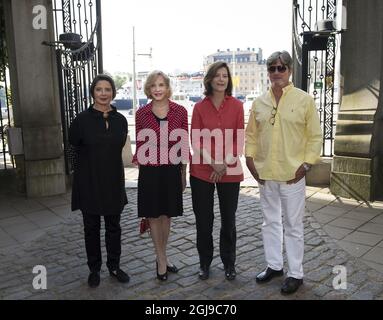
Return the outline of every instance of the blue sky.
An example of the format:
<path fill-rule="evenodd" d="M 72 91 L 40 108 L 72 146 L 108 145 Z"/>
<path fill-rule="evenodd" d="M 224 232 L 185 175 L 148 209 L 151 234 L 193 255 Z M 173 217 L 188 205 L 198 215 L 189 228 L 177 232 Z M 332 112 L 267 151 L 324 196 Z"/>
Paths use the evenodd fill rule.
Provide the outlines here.
<path fill-rule="evenodd" d="M 292 14 L 292 0 L 286 0 L 175 0 L 110 0 L 102 2 L 103 52 L 104 56 L 104 69 L 113 73 L 117 71 L 132 71 L 132 27 L 135 26 L 136 52 L 146 54 L 152 48 L 153 57 L 151 61 L 147 56 L 136 56 L 136 71 L 145 71 L 153 69 L 160 69 L 166 72 L 185 71 L 196 71 L 201 70 L 204 56 L 215 52 L 219 49 L 223 50 L 241 48 L 241 49 L 262 47 L 265 58 L 275 50 L 287 50 L 291 52 Z"/>

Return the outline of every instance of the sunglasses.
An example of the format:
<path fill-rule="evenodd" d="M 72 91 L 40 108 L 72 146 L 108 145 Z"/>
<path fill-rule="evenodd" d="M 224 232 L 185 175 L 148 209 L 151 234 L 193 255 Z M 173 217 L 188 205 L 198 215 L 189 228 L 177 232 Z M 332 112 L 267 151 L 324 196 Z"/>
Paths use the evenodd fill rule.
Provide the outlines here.
<path fill-rule="evenodd" d="M 277 109 L 274 105 L 273 108 L 271 111 L 271 116 L 269 120 L 270 124 L 273 125 L 274 125 L 275 121 L 275 117 L 277 112 Z"/>
<path fill-rule="evenodd" d="M 276 66 L 271 66 L 267 68 L 268 72 L 273 73 L 274 73 L 277 69 L 279 73 L 284 73 L 287 69 L 288 68 L 284 65 L 280 65 Z"/>

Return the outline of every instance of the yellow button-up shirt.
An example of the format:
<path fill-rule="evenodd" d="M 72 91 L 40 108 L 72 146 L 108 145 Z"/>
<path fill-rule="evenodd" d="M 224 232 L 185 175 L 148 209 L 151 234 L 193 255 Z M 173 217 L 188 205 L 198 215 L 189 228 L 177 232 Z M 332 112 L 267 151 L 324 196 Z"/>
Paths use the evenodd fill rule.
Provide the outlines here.
<path fill-rule="evenodd" d="M 322 132 L 318 115 L 313 98 L 305 92 L 297 88 L 290 82 L 284 89 L 278 105 L 271 89 L 266 93 L 257 98 L 253 103 L 246 130 L 245 151 L 246 157 L 252 157 L 260 179 L 266 180 L 287 181 L 295 178 L 296 171 L 303 162 L 311 164 L 316 163 L 319 159 L 322 143 Z M 274 126 L 271 121 L 273 107 L 277 109 L 275 116 Z"/>

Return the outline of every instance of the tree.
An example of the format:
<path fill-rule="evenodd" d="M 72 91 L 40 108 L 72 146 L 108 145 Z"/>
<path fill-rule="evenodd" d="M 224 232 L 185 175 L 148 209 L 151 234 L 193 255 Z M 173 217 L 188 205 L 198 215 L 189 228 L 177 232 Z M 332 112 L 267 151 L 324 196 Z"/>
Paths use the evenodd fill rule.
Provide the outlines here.
<path fill-rule="evenodd" d="M 127 77 L 125 76 L 116 75 L 112 78 L 114 78 L 116 89 L 117 90 L 121 89 L 123 85 L 127 80 Z"/>

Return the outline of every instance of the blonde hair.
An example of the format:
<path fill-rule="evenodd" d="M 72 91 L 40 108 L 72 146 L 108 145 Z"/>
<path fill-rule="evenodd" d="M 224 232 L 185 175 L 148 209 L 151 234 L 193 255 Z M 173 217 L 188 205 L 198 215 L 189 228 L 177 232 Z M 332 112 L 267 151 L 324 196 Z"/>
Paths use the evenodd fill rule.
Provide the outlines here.
<path fill-rule="evenodd" d="M 168 90 L 168 94 L 167 98 L 170 98 L 172 94 L 172 90 L 170 86 L 170 79 L 164 72 L 157 70 L 155 70 L 149 74 L 146 80 L 144 87 L 144 92 L 147 97 L 151 99 L 153 99 L 153 98 L 150 92 L 152 90 L 150 90 L 152 86 L 159 76 L 163 77 L 166 87 L 167 85 Z"/>

